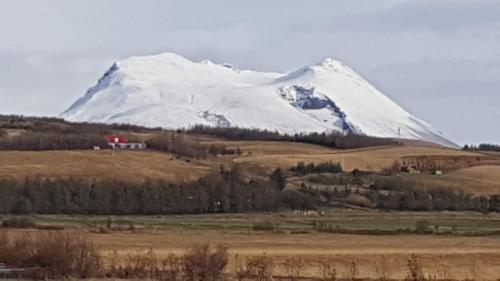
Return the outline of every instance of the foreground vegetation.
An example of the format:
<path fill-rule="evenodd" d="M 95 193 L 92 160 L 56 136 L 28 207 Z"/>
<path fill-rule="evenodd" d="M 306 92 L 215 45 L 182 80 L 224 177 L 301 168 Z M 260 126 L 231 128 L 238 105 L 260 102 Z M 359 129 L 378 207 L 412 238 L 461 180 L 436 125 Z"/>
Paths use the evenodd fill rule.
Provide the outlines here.
<path fill-rule="evenodd" d="M 101 258 L 96 246 L 81 235 L 60 232 L 38 233 L 35 234 L 27 233 L 17 236 L 13 236 L 3 231 L 0 231 L 0 262 L 4 263 L 14 268 L 23 269 L 27 271 L 17 271 L 16 275 L 19 277 L 25 277 L 38 279 L 71 276 L 81 278 L 85 278 L 93 276 L 102 268 Z"/>
<path fill-rule="evenodd" d="M 365 272 L 366 268 L 358 259 L 339 260 L 334 257 L 322 256 L 312 260 L 297 256 L 278 259 L 262 254 L 245 257 L 233 255 L 229 246 L 222 244 L 196 244 L 175 252 L 159 254 L 154 248 L 121 256 L 116 252 L 106 256 L 101 253 L 99 247 L 85 236 L 59 231 L 25 233 L 21 235 L 12 235 L 4 231 L 0 231 L 0 261 L 17 270 L 3 276 L 8 277 L 39 279 L 72 278 L 127 279 L 212 281 L 235 280 L 364 280 L 368 275 L 378 280 L 401 280 L 392 275 L 391 263 L 382 256 L 372 267 L 369 273 Z M 455 280 L 455 268 L 444 263 L 436 270 L 427 269 L 419 255 L 413 254 L 406 257 L 403 265 L 405 274 L 404 279 L 417 281 L 430 280 Z M 478 278 L 482 274 L 477 272 L 472 278 Z"/>

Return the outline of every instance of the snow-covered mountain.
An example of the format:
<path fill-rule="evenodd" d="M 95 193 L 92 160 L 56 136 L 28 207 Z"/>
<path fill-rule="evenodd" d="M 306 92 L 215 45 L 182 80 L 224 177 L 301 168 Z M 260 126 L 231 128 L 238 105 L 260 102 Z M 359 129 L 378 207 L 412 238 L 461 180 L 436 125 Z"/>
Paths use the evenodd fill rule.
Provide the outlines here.
<path fill-rule="evenodd" d="M 151 56 L 132 57 L 115 63 L 84 96 L 80 98 L 61 115 L 67 120 L 112 123 L 129 123 L 138 125 L 171 128 L 185 128 L 198 124 L 214 126 L 226 126 L 275 130 L 284 133 L 300 133 L 334 131 L 349 132 L 374 136 L 424 140 L 448 146 L 454 145 L 429 124 L 409 114 L 343 63 L 328 58 L 316 65 L 308 66 L 287 74 L 259 72 L 248 70 L 238 70 L 226 64 L 215 64 L 209 61 L 195 62 L 173 53 L 163 53 Z"/>

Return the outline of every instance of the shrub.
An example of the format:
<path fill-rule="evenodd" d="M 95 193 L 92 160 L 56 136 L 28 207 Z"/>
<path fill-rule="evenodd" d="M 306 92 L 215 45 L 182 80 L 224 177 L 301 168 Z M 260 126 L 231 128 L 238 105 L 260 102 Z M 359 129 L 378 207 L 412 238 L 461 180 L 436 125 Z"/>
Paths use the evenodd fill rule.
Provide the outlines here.
<path fill-rule="evenodd" d="M 291 257 L 293 258 L 287 258 L 284 262 L 283 267 L 284 271 L 287 275 L 287 276 L 290 281 L 294 281 L 298 280 L 301 276 L 302 271 L 304 268 L 304 260 L 300 258 L 296 257 Z"/>
<path fill-rule="evenodd" d="M 412 255 L 408 260 L 406 265 L 407 275 L 405 279 L 407 281 L 422 281 L 426 280 L 423 270 L 422 265 L 420 260 L 416 255 Z"/>
<path fill-rule="evenodd" d="M 377 272 L 379 281 L 386 281 L 390 280 L 389 275 L 389 268 L 387 264 L 387 260 L 383 255 L 380 259 L 375 262 L 375 271 Z"/>
<path fill-rule="evenodd" d="M 310 194 L 306 193 L 301 190 L 295 190 L 292 189 L 283 191 L 283 202 L 286 207 L 290 209 L 313 210 L 317 209 L 317 195 L 316 197 Z"/>
<path fill-rule="evenodd" d="M 111 265 L 111 269 L 107 276 L 124 279 L 149 279 L 170 280 L 174 281 L 179 280 L 183 280 L 196 281 L 200 280 L 213 281 L 223 280 L 223 275 L 229 261 L 228 247 L 223 245 L 212 245 L 206 244 L 204 245 L 196 245 L 188 248 L 183 255 L 169 254 L 165 259 L 160 259 L 153 249 L 141 253 L 129 254 L 122 265 L 118 267 L 116 261 L 118 258 L 116 252 Z"/>
<path fill-rule="evenodd" d="M 63 232 L 47 232 L 25 233 L 21 235 L 12 236 L 4 232 L 0 232 L 0 261 L 14 267 L 25 268 L 33 268 L 36 270 L 30 270 L 25 272 L 26 277 L 42 278 L 58 278 L 67 276 L 71 276 L 79 278 L 86 278 L 98 276 L 102 268 L 101 258 L 95 245 L 82 236 Z"/>
<path fill-rule="evenodd" d="M 189 248 L 183 258 L 183 267 L 185 280 L 194 281 L 200 280 L 209 281 L 213 281 L 222 280 L 223 275 L 229 261 L 228 248 L 227 246 L 221 245 L 213 246 L 209 244 L 197 245 Z"/>
<path fill-rule="evenodd" d="M 273 277 L 273 273 L 275 266 L 275 264 L 273 259 L 264 255 L 265 256 L 257 256 L 248 258 L 245 262 L 244 265 L 237 270 L 237 276 L 238 280 L 246 280 L 248 279 L 258 281 L 269 281 L 273 280 L 272 275 Z"/>
<path fill-rule="evenodd" d="M 335 281 L 337 278 L 337 271 L 333 264 L 333 261 L 325 260 L 320 260 L 319 263 L 319 274 L 322 281 Z"/>
<path fill-rule="evenodd" d="M 37 225 L 33 219 L 32 218 L 22 217 L 10 217 L 12 218 L 7 218 L 3 219 L 0 225 L 1 227 L 6 228 L 35 228 Z"/>
<path fill-rule="evenodd" d="M 286 182 L 287 178 L 285 172 L 280 168 L 276 168 L 271 175 L 270 179 L 275 185 L 277 189 L 281 191 L 285 189 L 286 187 Z"/>
<path fill-rule="evenodd" d="M 386 175 L 397 175 L 401 170 L 401 165 L 399 161 L 397 160 L 395 160 L 390 167 L 386 167 L 382 169 L 382 173 Z"/>
<path fill-rule="evenodd" d="M 221 144 L 213 144 L 209 146 L 208 147 L 207 152 L 212 155 L 215 156 L 220 155 L 224 155 L 241 154 L 241 150 L 240 148 L 234 149 L 229 149 L 225 146 Z"/>
<path fill-rule="evenodd" d="M 349 263 L 348 274 L 349 280 L 353 281 L 357 279 L 358 273 L 359 273 L 357 261 L 353 260 Z"/>
<path fill-rule="evenodd" d="M 151 249 L 143 253 L 130 254 L 126 257 L 124 265 L 119 269 L 118 277 L 123 278 L 134 278 L 149 279 L 158 276 L 159 271 L 158 266 L 158 259 L 156 253 Z"/>
<path fill-rule="evenodd" d="M 182 257 L 179 256 L 174 254 L 169 254 L 166 259 L 165 258 L 162 262 L 162 270 L 166 275 L 166 280 L 169 280 L 174 281 L 181 277 L 182 272 L 183 268 Z"/>
<path fill-rule="evenodd" d="M 259 222 L 252 225 L 252 230 L 257 231 L 266 231 L 271 232 L 275 230 L 277 226 L 277 225 L 269 221 L 262 221 L 264 222 Z"/>
<path fill-rule="evenodd" d="M 431 226 L 429 222 L 425 220 L 417 220 L 415 223 L 415 231 L 420 234 L 423 234 L 432 232 Z"/>

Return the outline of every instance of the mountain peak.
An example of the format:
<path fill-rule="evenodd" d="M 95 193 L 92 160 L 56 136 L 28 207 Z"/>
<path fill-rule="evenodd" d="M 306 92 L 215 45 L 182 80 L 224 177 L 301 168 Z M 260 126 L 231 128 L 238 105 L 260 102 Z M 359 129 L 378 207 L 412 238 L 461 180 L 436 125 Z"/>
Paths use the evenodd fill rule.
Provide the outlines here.
<path fill-rule="evenodd" d="M 134 56 L 115 62 L 119 68 L 127 69 L 137 67 L 151 66 L 160 65 L 175 65 L 182 66 L 187 65 L 193 63 L 193 62 L 186 58 L 182 56 L 175 53 L 169 52 L 164 52 L 157 54 L 153 55 L 141 56 Z"/>
<path fill-rule="evenodd" d="M 354 72 L 349 66 L 342 62 L 338 60 L 328 57 L 323 60 L 319 63 L 310 67 L 315 68 L 319 68 L 328 70 L 332 70 L 337 72 L 341 71 L 350 72 Z"/>
<path fill-rule="evenodd" d="M 110 68 L 87 93 L 62 114 L 67 120 L 113 123 L 128 123 L 147 126 L 170 128 L 187 128 L 198 124 L 212 126 L 226 126 L 267 129 L 287 134 L 336 131 L 343 132 L 350 131 L 371 136 L 416 139 L 448 145 L 454 145 L 429 124 L 412 116 L 358 75 L 344 63 L 328 58 L 317 64 L 305 67 L 288 74 L 239 70 L 234 69 L 228 65 L 205 62 L 193 62 L 177 54 L 168 52 L 150 56 L 138 56 L 119 61 Z"/>
<path fill-rule="evenodd" d="M 330 57 L 327 57 L 319 63 L 321 66 L 330 67 L 335 67 L 337 65 L 342 64 L 341 62 L 334 59 Z"/>

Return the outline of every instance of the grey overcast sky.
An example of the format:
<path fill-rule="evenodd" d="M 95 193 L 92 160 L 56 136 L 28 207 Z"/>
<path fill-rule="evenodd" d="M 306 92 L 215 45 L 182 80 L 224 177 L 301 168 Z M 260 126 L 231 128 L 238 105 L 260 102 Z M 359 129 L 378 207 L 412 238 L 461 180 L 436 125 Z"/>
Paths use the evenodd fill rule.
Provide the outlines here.
<path fill-rule="evenodd" d="M 0 113 L 11 113 L 31 115 L 57 115 L 87 90 L 114 61 L 128 56 L 173 51 L 194 60 L 208 59 L 218 62 L 228 62 L 240 68 L 286 72 L 331 57 L 345 62 L 408 111 L 432 124 L 457 143 L 500 142 L 500 1 L 472 0 L 437 1 L 415 0 L 315 0 L 255 0 L 249 1 L 227 0 L 184 0 L 180 1 L 138 0 L 0 0 Z"/>

